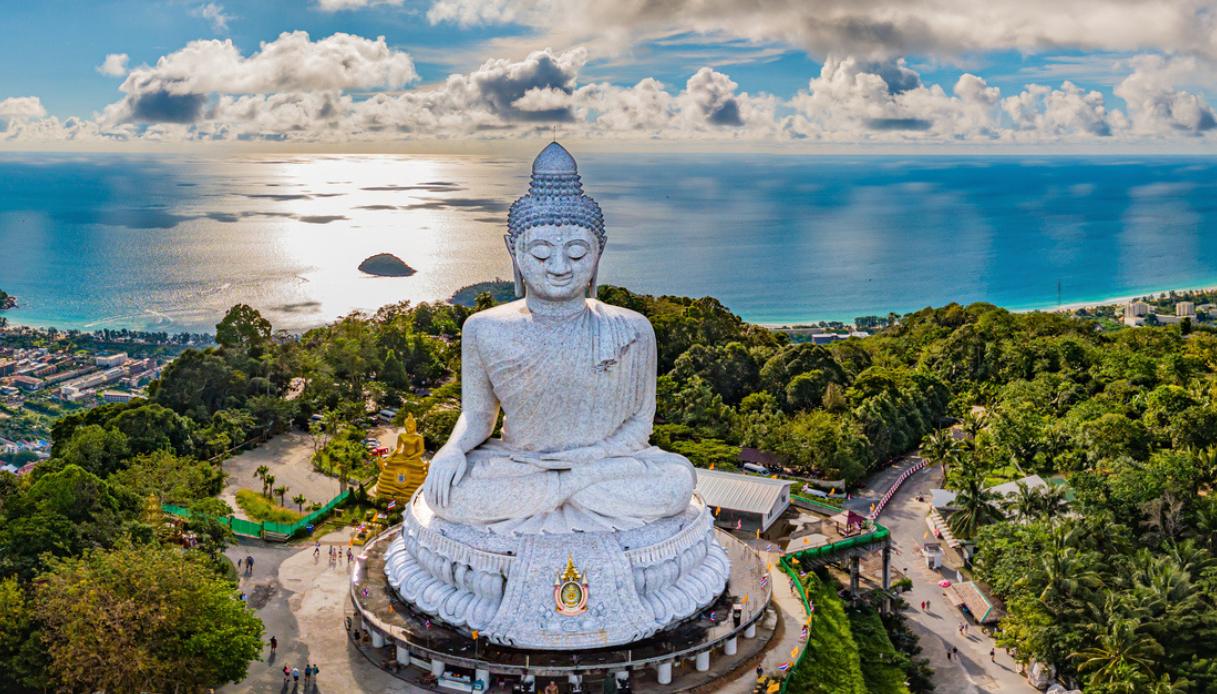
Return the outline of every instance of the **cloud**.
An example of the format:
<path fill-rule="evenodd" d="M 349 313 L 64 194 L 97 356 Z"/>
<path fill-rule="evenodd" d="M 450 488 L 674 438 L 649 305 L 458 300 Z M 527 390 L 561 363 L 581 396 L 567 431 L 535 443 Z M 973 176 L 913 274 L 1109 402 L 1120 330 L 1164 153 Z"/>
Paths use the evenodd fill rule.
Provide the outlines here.
<path fill-rule="evenodd" d="M 199 40 L 188 43 L 184 48 L 159 59 L 154 67 L 143 66 L 132 69 L 119 89 L 127 95 L 124 100 L 107 108 L 105 119 L 109 123 L 134 122 L 192 123 L 203 118 L 203 110 L 211 94 L 315 93 L 324 90 L 396 88 L 419 78 L 412 60 L 406 53 L 390 49 L 382 36 L 373 40 L 340 32 L 314 42 L 305 31 L 282 33 L 275 41 L 262 43 L 258 51 L 245 58 L 231 40 Z"/>
<path fill-rule="evenodd" d="M 714 125 L 735 126 L 743 125 L 738 101 L 733 94 L 738 85 L 726 75 L 715 71 L 707 67 L 702 67 L 687 81 L 686 90 L 690 98 L 697 106 L 708 122 Z"/>
<path fill-rule="evenodd" d="M 99 65 L 94 69 L 101 74 L 114 77 L 121 77 L 127 74 L 128 70 L 127 65 L 129 57 L 126 53 L 120 53 L 118 54 L 107 54 L 102 64 Z"/>
<path fill-rule="evenodd" d="M 0 100 L 0 119 L 9 120 L 40 118 L 46 115 L 46 111 L 38 97 L 33 96 L 25 97 L 11 97 Z"/>
<path fill-rule="evenodd" d="M 1211 82 L 1211 77 L 1217 68 L 1212 62 L 1205 62 L 1192 57 L 1174 58 L 1157 55 L 1145 55 L 1132 58 L 1133 72 L 1115 87 L 1115 94 L 1126 101 L 1134 130 L 1145 135 L 1165 135 L 1178 134 L 1197 135 L 1217 128 L 1217 118 L 1213 109 L 1202 96 L 1176 87 L 1181 83 Z"/>
<path fill-rule="evenodd" d="M 211 24 L 212 30 L 216 33 L 226 32 L 228 29 L 228 22 L 234 18 L 230 15 L 225 14 L 224 9 L 221 5 L 214 3 L 207 3 L 191 11 L 192 16 L 200 17 L 206 20 Z"/>
<path fill-rule="evenodd" d="M 326 12 L 333 12 L 345 10 L 354 10 L 361 9 L 372 6 L 383 5 L 398 6 L 402 5 L 403 0 L 317 0 L 317 8 Z"/>
<path fill-rule="evenodd" d="M 1012 49 L 1024 53 L 1066 48 L 1085 50 L 1137 51 L 1160 50 L 1217 57 L 1217 15 L 1210 0 L 1081 0 L 989 0 L 982 2 L 927 0 L 758 0 L 670 0 L 666 2 L 604 2 L 600 0 L 435 0 L 427 13 L 430 21 L 463 24 L 516 24 L 532 28 L 551 44 L 568 45 L 585 42 L 601 50 L 624 50 L 641 43 L 688 32 L 713 38 L 741 38 L 756 42 L 777 42 L 801 49 L 817 57 L 843 53 L 877 61 L 907 54 L 953 56 Z"/>

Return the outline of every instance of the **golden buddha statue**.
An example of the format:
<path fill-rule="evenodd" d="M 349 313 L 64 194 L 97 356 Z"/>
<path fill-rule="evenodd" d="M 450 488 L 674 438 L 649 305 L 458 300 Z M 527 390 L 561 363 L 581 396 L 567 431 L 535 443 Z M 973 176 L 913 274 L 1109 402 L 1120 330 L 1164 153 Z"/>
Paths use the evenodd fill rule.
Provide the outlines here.
<path fill-rule="evenodd" d="M 417 433 L 417 424 L 412 414 L 407 416 L 404 425 L 404 430 L 398 437 L 395 450 L 379 463 L 380 471 L 376 488 L 376 498 L 385 501 L 396 499 L 404 504 L 423 483 L 428 471 L 428 463 L 422 460 L 425 445 L 423 436 Z"/>

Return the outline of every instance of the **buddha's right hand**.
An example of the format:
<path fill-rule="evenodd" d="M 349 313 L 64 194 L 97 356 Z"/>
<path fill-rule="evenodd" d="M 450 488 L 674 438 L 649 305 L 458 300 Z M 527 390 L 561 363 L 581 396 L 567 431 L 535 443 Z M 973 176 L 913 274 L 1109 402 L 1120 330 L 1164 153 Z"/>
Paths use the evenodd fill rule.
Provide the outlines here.
<path fill-rule="evenodd" d="M 424 485 L 424 496 L 429 505 L 433 507 L 446 507 L 449 501 L 451 489 L 461 481 L 466 473 L 467 463 L 465 454 L 457 448 L 442 447 L 431 460 L 427 476 Z"/>

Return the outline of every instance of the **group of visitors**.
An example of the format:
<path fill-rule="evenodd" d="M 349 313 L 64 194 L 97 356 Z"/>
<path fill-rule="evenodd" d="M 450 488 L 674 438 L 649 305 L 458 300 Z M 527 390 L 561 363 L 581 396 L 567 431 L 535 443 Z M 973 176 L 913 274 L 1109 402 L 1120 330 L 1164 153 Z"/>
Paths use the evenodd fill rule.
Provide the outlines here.
<path fill-rule="evenodd" d="M 292 692 L 296 691 L 299 686 L 301 671 L 297 668 L 284 665 L 283 669 L 284 679 L 284 686 L 290 681 L 292 684 Z M 304 671 L 304 690 L 307 691 L 310 685 L 316 687 L 317 681 L 318 666 L 315 664 L 310 665 L 306 663 Z"/>

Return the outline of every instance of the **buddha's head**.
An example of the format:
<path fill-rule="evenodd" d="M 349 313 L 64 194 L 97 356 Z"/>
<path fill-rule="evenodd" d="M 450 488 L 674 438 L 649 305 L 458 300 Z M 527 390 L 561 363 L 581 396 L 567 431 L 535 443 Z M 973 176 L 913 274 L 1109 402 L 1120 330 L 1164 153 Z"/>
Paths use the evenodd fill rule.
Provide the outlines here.
<path fill-rule="evenodd" d="M 606 240 L 602 213 L 597 203 L 583 193 L 575 161 L 562 146 L 555 142 L 548 145 L 534 160 L 529 193 L 515 202 L 510 209 L 508 220 L 509 233 L 504 237 L 513 261 L 517 297 L 530 294 L 546 300 L 557 301 L 595 295 L 598 265 Z"/>
<path fill-rule="evenodd" d="M 417 424 L 414 415 L 410 412 L 407 416 L 404 422 L 404 429 L 406 434 L 415 434 L 417 431 Z"/>

